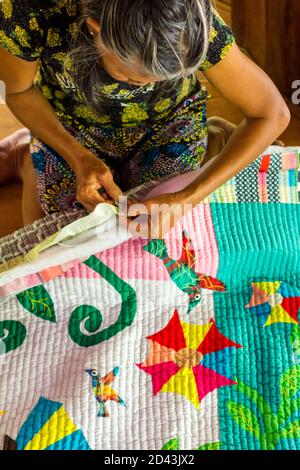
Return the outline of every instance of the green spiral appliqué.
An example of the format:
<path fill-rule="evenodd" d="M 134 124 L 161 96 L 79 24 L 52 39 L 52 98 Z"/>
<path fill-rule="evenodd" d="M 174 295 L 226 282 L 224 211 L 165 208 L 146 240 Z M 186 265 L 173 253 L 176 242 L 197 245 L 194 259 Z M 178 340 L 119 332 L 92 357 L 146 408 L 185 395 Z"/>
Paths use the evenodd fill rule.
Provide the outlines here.
<path fill-rule="evenodd" d="M 92 256 L 84 263 L 99 274 L 114 287 L 121 297 L 122 303 L 120 312 L 116 322 L 103 330 L 99 331 L 103 318 L 101 312 L 93 306 L 85 305 L 80 306 L 73 311 L 70 319 L 69 328 L 69 332 L 70 336 L 75 343 L 83 347 L 91 347 L 108 340 L 132 324 L 136 314 L 137 307 L 136 292 L 131 286 L 121 279 L 109 268 L 105 265 L 96 257 Z M 83 333 L 82 326 L 86 330 L 87 334 Z"/>

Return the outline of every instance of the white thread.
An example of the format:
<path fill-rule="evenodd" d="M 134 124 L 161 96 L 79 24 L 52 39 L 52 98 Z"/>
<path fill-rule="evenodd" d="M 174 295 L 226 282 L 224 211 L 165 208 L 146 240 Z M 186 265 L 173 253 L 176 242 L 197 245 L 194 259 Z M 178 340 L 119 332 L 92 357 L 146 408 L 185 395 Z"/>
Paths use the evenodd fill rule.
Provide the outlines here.
<path fill-rule="evenodd" d="M 1 303 L 0 301 L 0 306 L 4 305 L 12 296 L 9 296 L 5 298 L 4 299 Z"/>
<path fill-rule="evenodd" d="M 57 242 L 57 245 L 60 245 L 66 248 L 74 248 L 74 246 L 64 244 L 60 242 Z"/>

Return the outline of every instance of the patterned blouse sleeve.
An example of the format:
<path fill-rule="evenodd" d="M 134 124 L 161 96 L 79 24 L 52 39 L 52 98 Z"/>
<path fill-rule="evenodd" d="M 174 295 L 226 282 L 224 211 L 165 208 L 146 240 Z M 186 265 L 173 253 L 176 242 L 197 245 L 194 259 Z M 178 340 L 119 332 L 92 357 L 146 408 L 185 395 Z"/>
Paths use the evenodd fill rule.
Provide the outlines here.
<path fill-rule="evenodd" d="M 225 57 L 230 50 L 235 40 L 234 35 L 230 28 L 226 24 L 217 12 L 218 11 L 214 10 L 213 15 L 213 20 L 211 29 L 210 33 L 208 54 L 205 61 L 201 64 L 200 69 L 202 71 L 206 71 L 219 62 Z"/>
<path fill-rule="evenodd" d="M 0 0 L 0 47 L 2 47 L 15 56 L 28 61 L 35 61 L 40 57 L 43 46 L 43 41 L 44 34 L 39 15 L 39 10 L 33 6 L 35 4 L 29 0 Z"/>

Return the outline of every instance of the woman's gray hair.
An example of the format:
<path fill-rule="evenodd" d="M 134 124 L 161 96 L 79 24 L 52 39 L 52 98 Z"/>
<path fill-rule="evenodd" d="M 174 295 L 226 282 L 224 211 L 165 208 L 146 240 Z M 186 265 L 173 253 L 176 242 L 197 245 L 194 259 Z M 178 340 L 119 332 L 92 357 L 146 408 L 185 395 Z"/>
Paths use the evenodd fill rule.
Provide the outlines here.
<path fill-rule="evenodd" d="M 167 82 L 174 81 L 194 73 L 205 59 L 207 55 L 209 44 L 209 37 L 212 21 L 212 7 L 211 0 L 83 0 L 83 14 L 79 22 L 79 30 L 71 51 L 69 55 L 72 63 L 72 76 L 76 84 L 85 97 L 89 105 L 96 110 L 101 111 L 101 106 L 96 90 L 99 85 L 105 81 L 99 61 L 100 55 L 94 40 L 89 33 L 85 20 L 90 17 L 96 19 L 101 25 L 100 37 L 102 44 L 111 50 L 124 62 L 130 64 L 137 61 L 143 65 L 145 72 Z"/>

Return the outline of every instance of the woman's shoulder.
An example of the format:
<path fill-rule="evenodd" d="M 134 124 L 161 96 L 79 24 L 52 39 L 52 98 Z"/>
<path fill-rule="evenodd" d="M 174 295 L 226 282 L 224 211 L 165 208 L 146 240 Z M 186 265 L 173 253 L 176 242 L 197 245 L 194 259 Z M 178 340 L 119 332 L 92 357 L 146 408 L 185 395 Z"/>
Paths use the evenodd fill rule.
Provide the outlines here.
<path fill-rule="evenodd" d="M 0 47 L 2 47 L 12 54 L 27 61 L 34 61 L 40 58 L 45 47 L 49 46 L 51 53 L 60 52 L 60 46 L 63 38 L 71 25 L 77 21 L 77 17 L 79 13 L 78 9 L 80 4 L 79 0 L 0 0 Z"/>

